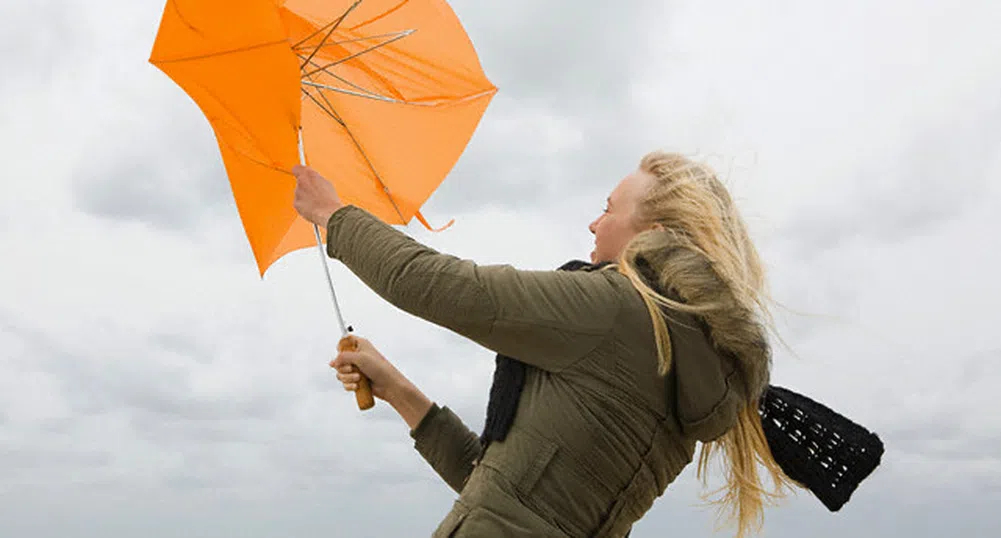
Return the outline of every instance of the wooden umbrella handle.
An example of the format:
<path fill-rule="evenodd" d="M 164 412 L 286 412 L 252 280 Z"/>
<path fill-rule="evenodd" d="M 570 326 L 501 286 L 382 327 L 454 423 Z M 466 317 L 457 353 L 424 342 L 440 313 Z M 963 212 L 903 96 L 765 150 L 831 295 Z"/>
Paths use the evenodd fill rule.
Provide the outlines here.
<path fill-rule="evenodd" d="M 363 374 L 353 365 L 350 372 L 360 374 L 360 379 L 357 390 L 355 391 L 357 403 L 360 410 L 367 410 L 374 407 L 375 403 L 369 378 Z M 347 335 L 340 340 L 338 344 L 338 352 L 349 351 L 359 351 L 359 344 L 356 338 L 352 335 Z"/>

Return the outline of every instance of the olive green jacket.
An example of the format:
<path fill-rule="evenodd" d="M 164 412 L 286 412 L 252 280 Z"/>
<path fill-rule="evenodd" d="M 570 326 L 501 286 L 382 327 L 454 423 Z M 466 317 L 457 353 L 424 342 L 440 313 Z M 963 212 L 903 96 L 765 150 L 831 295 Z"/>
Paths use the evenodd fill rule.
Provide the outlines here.
<path fill-rule="evenodd" d="M 492 443 L 478 463 L 478 438 L 448 408 L 435 406 L 411 433 L 420 454 L 459 496 L 433 537 L 615 537 L 624 536 L 692 459 L 696 442 L 712 440 L 733 425 L 744 400 L 743 380 L 733 362 L 717 354 L 693 319 L 678 312 L 668 320 L 673 351 L 671 374 L 660 377 L 653 328 L 646 305 L 628 279 L 616 271 L 524 271 L 505 265 L 485 266 L 434 251 L 358 207 L 348 206 L 334 213 L 328 223 L 327 254 L 341 261 L 375 292 L 401 309 L 534 367 L 529 369 L 515 419 L 505 441 Z"/>

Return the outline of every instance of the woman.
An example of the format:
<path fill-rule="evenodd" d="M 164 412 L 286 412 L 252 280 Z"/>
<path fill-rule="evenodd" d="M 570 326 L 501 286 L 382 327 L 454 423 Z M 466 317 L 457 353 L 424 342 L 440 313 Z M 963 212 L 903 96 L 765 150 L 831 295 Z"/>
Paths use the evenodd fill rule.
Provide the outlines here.
<path fill-rule="evenodd" d="M 431 250 L 357 207 L 342 205 L 332 185 L 309 168 L 297 167 L 296 209 L 305 219 L 328 228 L 327 255 L 340 260 L 372 289 L 397 307 L 473 340 L 499 354 L 483 437 L 476 436 L 448 408 L 432 403 L 365 341 L 360 352 L 340 354 L 332 363 L 346 389 L 354 391 L 359 376 L 349 373 L 353 364 L 370 378 L 374 395 L 388 402 L 407 420 L 418 451 L 460 496 L 433 536 L 624 536 L 694 457 L 696 442 L 703 442 L 699 465 L 700 476 L 715 449 L 725 455 L 726 483 L 722 503 L 736 521 L 741 536 L 760 520 L 766 492 L 755 463 L 762 462 L 778 486 L 787 482 L 767 449 L 755 403 L 768 383 L 770 364 L 763 272 L 755 248 L 728 193 L 709 168 L 676 154 L 653 152 L 611 192 L 606 209 L 588 228 L 596 236 L 590 264 L 568 265 L 557 271 L 521 271 L 508 266 L 483 266 Z"/>

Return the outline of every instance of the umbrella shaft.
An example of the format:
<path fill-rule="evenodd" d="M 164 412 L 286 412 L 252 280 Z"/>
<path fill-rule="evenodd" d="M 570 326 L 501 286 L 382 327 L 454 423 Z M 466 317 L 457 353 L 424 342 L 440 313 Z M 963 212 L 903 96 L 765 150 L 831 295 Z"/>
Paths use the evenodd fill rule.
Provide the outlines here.
<path fill-rule="evenodd" d="M 349 332 L 342 315 L 339 305 L 327 262 L 323 243 L 318 226 L 314 224 L 314 230 L 321 263 L 323 266 L 326 278 L 333 303 L 336 316 L 341 330 L 342 336 L 347 336 Z"/>
<path fill-rule="evenodd" d="M 323 267 L 334 308 L 341 332 L 342 338 L 350 333 L 343 318 L 326 258 L 326 254 L 319 227 L 315 223 L 313 226 L 321 263 Z M 298 140 L 299 158 L 301 164 L 306 165 L 306 161 L 302 136 L 301 128 L 300 128 Z"/>

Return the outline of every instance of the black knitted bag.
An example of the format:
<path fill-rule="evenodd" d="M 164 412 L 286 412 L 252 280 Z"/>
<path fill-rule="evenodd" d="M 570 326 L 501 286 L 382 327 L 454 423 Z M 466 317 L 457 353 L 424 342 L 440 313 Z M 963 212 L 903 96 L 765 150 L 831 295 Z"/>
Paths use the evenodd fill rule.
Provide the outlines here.
<path fill-rule="evenodd" d="M 869 476 L 880 463 L 884 450 L 883 443 L 877 435 L 824 405 L 805 396 L 781 387 L 769 385 L 759 402 L 759 412 L 767 441 L 774 458 L 787 476 L 809 490 L 832 512 L 836 512 L 845 504 L 862 481 Z"/>

